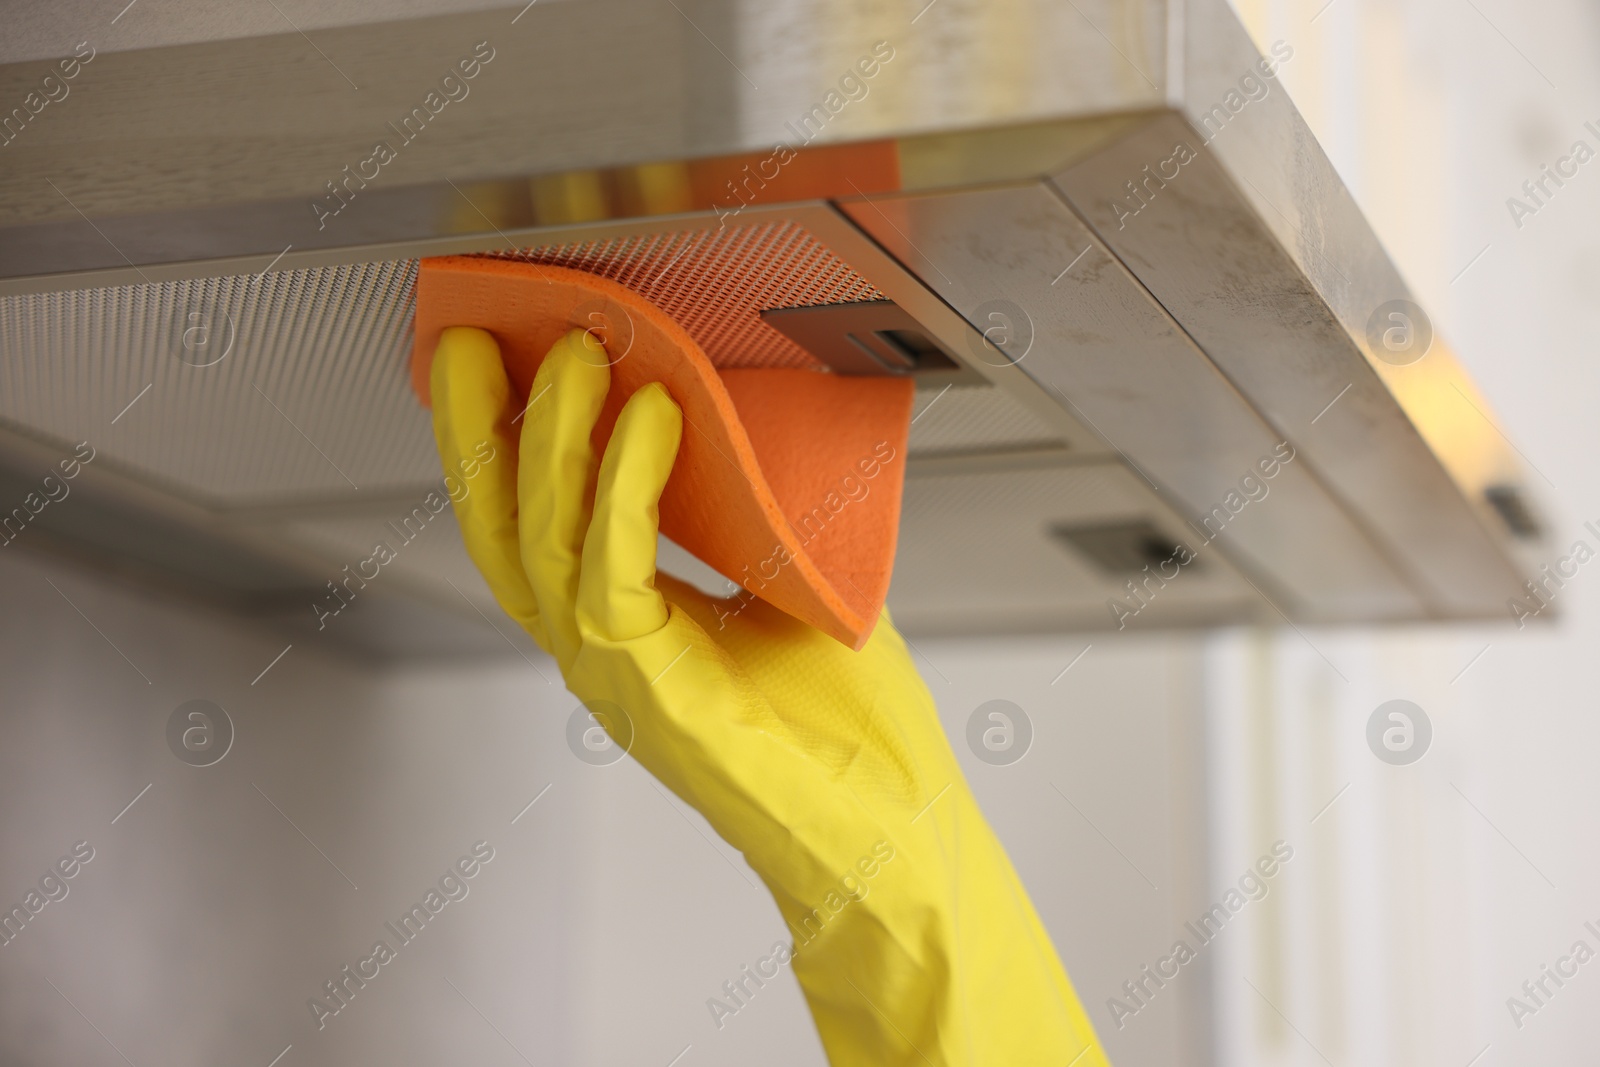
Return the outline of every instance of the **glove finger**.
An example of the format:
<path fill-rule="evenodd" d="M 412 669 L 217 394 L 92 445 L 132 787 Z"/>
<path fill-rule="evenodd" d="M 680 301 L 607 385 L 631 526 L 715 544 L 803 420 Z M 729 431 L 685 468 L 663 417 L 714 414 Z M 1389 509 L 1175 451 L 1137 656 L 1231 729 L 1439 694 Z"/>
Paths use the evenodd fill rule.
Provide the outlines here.
<path fill-rule="evenodd" d="M 518 539 L 516 433 L 511 421 L 517 409 L 495 339 L 486 331 L 470 327 L 450 327 L 441 332 L 430 375 L 434 433 L 455 515 L 467 550 L 503 609 L 548 651 L 548 642 L 541 625 L 537 602 L 522 565 Z"/>
<path fill-rule="evenodd" d="M 583 636 L 598 636 L 610 641 L 627 641 L 659 630 L 669 618 L 666 604 L 655 583 L 660 497 L 672 470 L 682 435 L 682 413 L 661 383 L 649 383 L 632 394 L 621 412 L 599 469 L 593 518 L 584 544 L 577 605 L 577 623 Z"/>
<path fill-rule="evenodd" d="M 589 525 L 597 463 L 590 438 L 609 389 L 610 373 L 606 353 L 598 341 L 582 330 L 572 330 L 552 347 L 536 374 L 521 435 L 518 469 L 518 494 L 521 506 L 520 540 L 522 565 L 532 589 L 555 656 L 564 671 L 576 654 L 579 640 L 574 616 L 583 542 Z"/>

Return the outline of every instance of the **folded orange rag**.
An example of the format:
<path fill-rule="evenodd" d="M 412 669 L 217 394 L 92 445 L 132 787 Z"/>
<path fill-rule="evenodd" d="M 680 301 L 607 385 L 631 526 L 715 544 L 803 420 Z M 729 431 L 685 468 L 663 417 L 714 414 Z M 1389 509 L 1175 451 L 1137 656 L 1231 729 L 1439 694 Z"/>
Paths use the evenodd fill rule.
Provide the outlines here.
<path fill-rule="evenodd" d="M 513 386 L 525 399 L 539 364 L 553 344 L 571 329 L 613 324 L 600 337 L 612 362 L 611 390 L 594 434 L 596 453 L 603 449 L 624 401 L 651 380 L 663 383 L 684 412 L 685 426 L 679 457 L 660 504 L 661 532 L 749 592 L 856 649 L 863 647 L 883 607 L 894 558 L 914 384 L 907 378 L 845 376 L 794 369 L 718 369 L 679 324 L 635 292 L 600 276 L 570 269 L 491 258 L 455 256 L 423 259 L 418 276 L 412 385 L 425 405 L 429 402 L 429 371 L 440 332 L 450 326 L 478 326 L 495 336 Z"/>

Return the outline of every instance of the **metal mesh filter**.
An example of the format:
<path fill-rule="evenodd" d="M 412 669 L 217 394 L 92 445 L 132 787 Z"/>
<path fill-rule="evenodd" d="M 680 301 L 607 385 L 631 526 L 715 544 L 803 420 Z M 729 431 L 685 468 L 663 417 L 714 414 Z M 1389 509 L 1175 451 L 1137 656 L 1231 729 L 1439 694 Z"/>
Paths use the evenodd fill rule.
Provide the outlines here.
<path fill-rule="evenodd" d="M 263 508 L 407 493 L 439 476 L 428 416 L 416 401 L 408 381 L 414 259 L 283 272 L 0 298 L 0 420 L 28 436 L 67 445 L 89 440 L 106 464 L 195 502 L 222 509 Z M 627 285 L 677 318 L 720 367 L 816 367 L 811 356 L 758 318 L 763 309 L 882 298 L 881 293 L 797 224 L 776 223 L 721 230 L 698 230 L 533 248 L 505 255 L 590 271 Z M 929 451 L 1035 443 L 1050 436 L 1029 414 L 995 389 L 954 387 L 916 424 L 913 450 Z"/>
<path fill-rule="evenodd" d="M 943 393 L 929 393 L 918 397 L 908 446 L 911 454 L 922 456 L 1010 448 L 1035 447 L 1061 444 L 1061 437 L 1003 391 L 982 385 L 953 386 Z"/>
<path fill-rule="evenodd" d="M 636 236 L 494 254 L 498 258 L 509 258 L 582 270 L 612 279 L 647 298 L 685 328 L 717 366 L 731 368 L 816 368 L 822 365 L 803 349 L 759 319 L 762 310 L 883 299 L 883 295 L 796 223 L 780 222 L 751 227 Z"/>
<path fill-rule="evenodd" d="M 390 490 L 429 479 L 435 469 L 427 417 L 411 394 L 405 372 L 414 261 L 381 263 L 13 297 L 0 299 L 0 419 L 29 435 L 59 442 L 90 441 L 102 461 L 201 503 L 223 506 Z"/>

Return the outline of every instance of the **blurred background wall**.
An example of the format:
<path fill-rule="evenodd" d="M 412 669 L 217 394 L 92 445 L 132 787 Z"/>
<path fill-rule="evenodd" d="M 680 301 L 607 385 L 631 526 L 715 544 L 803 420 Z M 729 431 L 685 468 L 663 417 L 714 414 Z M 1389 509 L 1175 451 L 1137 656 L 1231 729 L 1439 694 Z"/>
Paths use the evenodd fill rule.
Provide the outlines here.
<path fill-rule="evenodd" d="M 576 758 L 567 738 L 576 700 L 555 684 L 547 659 L 375 667 L 324 656 L 314 645 L 283 650 L 279 635 L 33 558 L 0 557 L 0 677 L 5 677 L 0 898 L 12 907 L 81 841 L 93 854 L 0 952 L 0 1063 L 244 1063 L 329 1064 L 473 1062 L 555 1064 L 659 1063 L 820 1065 L 825 1062 L 797 986 L 787 971 L 720 1026 L 706 1004 L 787 932 L 755 874 L 698 817 L 627 758 L 597 765 Z M 974 787 L 1010 851 L 1086 1001 L 1101 1002 L 1160 952 L 1182 913 L 1204 910 L 1182 895 L 1199 882 L 1206 838 L 1201 760 L 1201 664 L 1195 639 L 1145 635 L 1106 649 L 1082 640 L 916 641 L 919 660 Z M 1120 1064 L 1184 1062 L 1185 1034 L 1205 1024 L 1206 976 L 1196 968 L 1112 1039 Z M 175 709 L 198 698 L 223 706 L 235 738 L 217 762 L 195 767 L 176 758 L 165 733 Z M 408 945 L 388 929 L 479 841 L 494 854 Z M 1009 700 L 1033 738 L 982 762 L 964 740 L 970 714 L 991 700 Z M 306 1005 L 384 938 L 397 953 L 336 1015 L 321 1018 Z"/>
<path fill-rule="evenodd" d="M 1219 1062 L 1262 1064 L 1445 1064 L 1580 1063 L 1592 1058 L 1600 969 L 1586 966 L 1533 999 L 1521 988 L 1583 941 L 1600 952 L 1600 939 L 1583 925 L 1600 917 L 1600 867 L 1587 843 L 1596 837 L 1595 598 L 1585 568 L 1558 593 L 1559 623 L 1468 627 L 1216 636 L 1205 651 L 1214 817 L 1213 868 L 1220 875 L 1240 867 L 1273 835 L 1297 845 L 1279 900 L 1220 948 L 1216 985 Z M 1487 0 L 1236 0 L 1258 43 L 1287 40 L 1296 51 L 1279 76 L 1421 301 L 1493 403 L 1509 437 L 1542 477 L 1553 546 L 1598 542 L 1584 524 L 1600 516 L 1592 411 L 1600 392 L 1595 301 L 1600 289 L 1600 169 L 1585 165 L 1518 226 L 1506 202 L 1581 139 L 1598 149 L 1597 26 L 1592 4 Z M 1415 764 L 1392 767 L 1373 756 L 1364 727 L 1380 703 L 1408 699 L 1423 709 L 1434 727 L 1430 750 Z M 1514 995 L 1535 1013 L 1507 1008 Z"/>

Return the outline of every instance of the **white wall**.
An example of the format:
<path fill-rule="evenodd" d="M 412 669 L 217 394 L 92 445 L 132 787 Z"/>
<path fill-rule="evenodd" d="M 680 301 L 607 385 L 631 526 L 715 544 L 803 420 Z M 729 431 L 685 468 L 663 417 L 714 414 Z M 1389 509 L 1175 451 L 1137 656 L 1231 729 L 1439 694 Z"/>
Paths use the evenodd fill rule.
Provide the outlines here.
<path fill-rule="evenodd" d="M 82 839 L 95 856 L 0 954 L 0 1061 L 33 1064 L 114 1062 L 118 1050 L 136 1064 L 258 1063 L 331 1064 L 418 1062 L 665 1064 L 690 1045 L 682 1064 L 822 1064 L 821 1051 L 797 987 L 787 975 L 719 1029 L 705 1005 L 727 979 L 786 934 L 774 906 L 740 858 L 630 760 L 601 768 L 582 763 L 566 748 L 566 720 L 575 706 L 548 660 L 373 667 L 338 659 L 302 639 L 264 673 L 289 639 L 215 613 L 9 550 L 0 556 L 0 811 L 0 903 L 21 904 L 32 883 Z M 1173 1062 L 1207 986 L 1197 970 L 1121 1032 L 1109 1026 L 1103 1002 L 1163 945 L 1196 875 L 1199 662 L 1193 639 L 1154 635 L 1099 643 L 1065 672 L 1084 640 L 918 641 L 922 667 L 973 782 L 1121 1067 Z M 482 838 L 496 850 L 468 889 L 321 1029 L 305 1002 L 346 964 L 355 964 L 448 865 Z M 236 727 L 234 746 L 212 767 L 187 766 L 167 747 L 166 722 L 177 705 L 199 697 L 220 703 Z M 1026 757 L 1006 767 L 977 762 L 963 740 L 968 715 L 991 698 L 1015 701 L 1035 725 Z"/>
<path fill-rule="evenodd" d="M 1176 1063 L 1188 1010 L 1205 989 L 1201 974 L 1119 1032 L 1107 1024 L 1102 1001 L 1138 970 L 1127 962 L 1160 948 L 1194 872 L 1185 869 L 1179 833 L 1198 815 L 1191 746 L 1174 746 L 1173 736 L 1198 730 L 1199 663 L 1192 640 L 1157 636 L 1094 649 L 1061 675 L 1086 642 L 1073 638 L 971 642 L 919 640 L 920 665 L 980 801 L 1005 842 L 1119 1066 Z M 542 819 L 586 818 L 590 865 L 567 873 L 571 907 L 546 912 L 537 922 L 572 927 L 577 952 L 566 978 L 575 1009 L 566 1024 L 580 1063 L 666 1062 L 690 1045 L 686 1065 L 819 1065 L 825 1062 L 797 986 L 787 973 L 719 1028 L 706 1004 L 739 969 L 788 936 L 774 905 L 738 855 L 717 839 L 701 818 L 662 790 L 630 759 L 605 768 L 585 765 L 568 754 L 561 731 L 575 702 L 513 669 L 402 672 L 386 684 L 389 706 L 420 717 L 447 701 L 538 716 L 536 746 L 558 756 L 551 791 L 535 810 Z M 1025 710 L 1036 728 L 1032 749 L 1014 765 L 992 767 L 973 758 L 963 739 L 969 713 L 991 699 L 1009 699 Z M 545 963 L 530 959 L 508 939 L 501 945 L 482 944 L 478 969 L 522 988 Z M 506 1031 L 524 1048 L 540 1041 L 538 1022 L 511 1020 Z M 512 765 L 528 753 L 506 752 Z M 1083 810 L 1079 816 L 1056 788 Z"/>
<path fill-rule="evenodd" d="M 0 899 L 8 910 L 80 839 L 95 855 L 0 953 L 0 1062 L 77 1065 L 119 1061 L 113 1046 L 136 1064 L 267 1063 L 292 1044 L 282 1063 L 509 1062 L 496 1036 L 445 981 L 448 976 L 494 1020 L 518 1023 L 543 1062 L 577 1062 L 571 981 L 588 912 L 586 810 L 555 793 L 514 828 L 508 821 L 549 777 L 558 756 L 542 743 L 529 700 L 484 702 L 444 692 L 425 702 L 391 700 L 381 673 L 330 657 L 313 644 L 298 644 L 253 684 L 288 642 L 272 633 L 23 555 L 14 546 L 0 553 L 0 811 Z M 320 1032 L 305 1002 L 344 965 L 369 952 L 382 929 L 478 839 L 488 839 L 497 856 L 412 944 Z M 166 721 L 179 704 L 198 697 L 217 701 L 236 725 L 236 740 L 222 761 L 203 769 L 179 762 L 165 740 Z M 480 967 L 484 957 L 509 961 L 505 972 Z"/>

